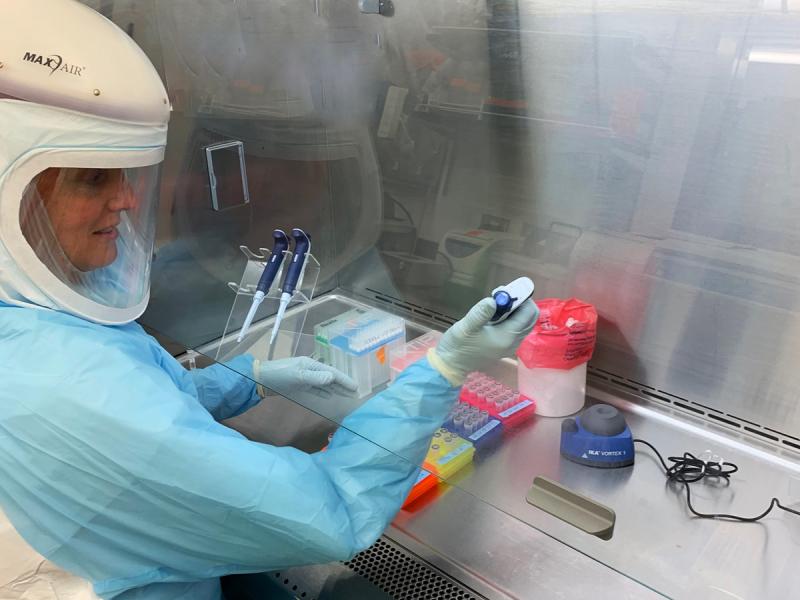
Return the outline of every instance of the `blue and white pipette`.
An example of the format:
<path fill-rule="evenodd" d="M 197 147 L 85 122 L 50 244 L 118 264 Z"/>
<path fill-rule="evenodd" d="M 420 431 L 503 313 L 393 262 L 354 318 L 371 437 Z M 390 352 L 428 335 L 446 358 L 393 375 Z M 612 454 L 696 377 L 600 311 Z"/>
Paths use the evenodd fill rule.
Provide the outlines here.
<path fill-rule="evenodd" d="M 496 311 L 490 321 L 491 325 L 498 324 L 506 319 L 520 306 L 532 297 L 535 286 L 533 281 L 527 277 L 521 277 L 506 285 L 495 288 L 492 292 L 496 305 Z"/>
<path fill-rule="evenodd" d="M 258 308 L 271 287 L 283 261 L 284 254 L 289 246 L 289 240 L 285 232 L 277 228 L 273 233 L 274 242 L 272 251 L 260 278 L 253 299 L 252 303 L 242 328 L 236 342 L 241 342 L 246 335 L 256 313 Z"/>
<path fill-rule="evenodd" d="M 270 345 L 272 345 L 276 337 L 280 327 L 281 321 L 301 277 L 311 245 L 310 237 L 301 229 L 296 228 L 292 230 L 292 237 L 295 243 L 292 260 L 287 269 L 282 286 L 282 292 L 278 311 L 276 316 L 272 333 L 270 340 Z"/>

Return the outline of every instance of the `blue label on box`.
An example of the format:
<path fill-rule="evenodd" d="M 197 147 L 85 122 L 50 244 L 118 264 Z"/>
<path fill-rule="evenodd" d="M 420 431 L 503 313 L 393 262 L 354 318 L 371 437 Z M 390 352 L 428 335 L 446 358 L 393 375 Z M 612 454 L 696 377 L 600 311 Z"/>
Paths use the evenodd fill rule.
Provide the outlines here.
<path fill-rule="evenodd" d="M 340 335 L 330 340 L 330 344 L 335 346 L 353 356 L 361 357 L 367 354 L 391 343 L 403 337 L 404 337 L 405 331 L 401 331 L 378 342 L 373 344 L 366 348 L 359 351 L 354 351 L 350 349 L 349 341 L 348 337 L 344 335 Z"/>
<path fill-rule="evenodd" d="M 437 464 L 444 465 L 451 461 L 470 449 L 472 447 L 471 444 L 465 444 L 467 443 L 461 445 L 457 448 L 446 455 L 437 461 Z"/>
<path fill-rule="evenodd" d="M 530 400 L 525 400 L 520 402 L 512 407 L 498 414 L 500 417 L 507 418 L 529 406 L 533 404 Z"/>
<path fill-rule="evenodd" d="M 468 437 L 468 439 L 472 441 L 476 441 L 500 425 L 499 421 L 493 419 L 489 421 L 486 425 Z"/>

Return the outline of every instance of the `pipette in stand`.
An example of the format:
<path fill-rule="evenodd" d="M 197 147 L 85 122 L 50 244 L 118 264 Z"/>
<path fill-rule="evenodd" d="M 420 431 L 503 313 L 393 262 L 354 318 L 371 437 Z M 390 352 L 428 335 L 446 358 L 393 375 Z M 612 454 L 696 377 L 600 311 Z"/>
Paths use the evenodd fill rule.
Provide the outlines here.
<path fill-rule="evenodd" d="M 286 272 L 283 283 L 279 307 L 276 317 L 270 341 L 270 345 L 272 345 L 276 337 L 280 327 L 281 321 L 296 288 L 302 274 L 311 245 L 310 237 L 301 229 L 296 228 L 292 230 L 292 237 L 295 243 L 293 258 Z"/>
<path fill-rule="evenodd" d="M 241 342 L 247 333 L 259 306 L 270 289 L 283 261 L 284 254 L 289 246 L 289 240 L 284 231 L 277 229 L 273 232 L 274 245 L 271 253 L 257 285 L 256 291 L 250 308 L 242 328 L 236 342 Z"/>

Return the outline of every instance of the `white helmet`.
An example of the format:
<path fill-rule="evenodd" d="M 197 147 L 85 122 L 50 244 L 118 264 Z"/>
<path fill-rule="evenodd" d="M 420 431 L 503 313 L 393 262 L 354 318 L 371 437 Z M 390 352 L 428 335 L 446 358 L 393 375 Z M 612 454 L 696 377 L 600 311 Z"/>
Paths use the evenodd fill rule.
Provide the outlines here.
<path fill-rule="evenodd" d="M 0 21 L 0 302 L 61 310 L 101 324 L 126 324 L 142 314 L 149 299 L 149 276 L 155 229 L 158 165 L 163 161 L 170 107 L 164 87 L 150 60 L 122 30 L 96 12 L 74 0 L 3 0 L 3 17 Z"/>

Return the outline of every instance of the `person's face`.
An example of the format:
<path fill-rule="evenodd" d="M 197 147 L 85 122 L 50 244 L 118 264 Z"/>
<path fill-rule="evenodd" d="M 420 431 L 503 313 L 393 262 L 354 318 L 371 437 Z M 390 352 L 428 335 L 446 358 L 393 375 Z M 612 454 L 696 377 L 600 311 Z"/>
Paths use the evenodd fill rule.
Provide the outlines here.
<path fill-rule="evenodd" d="M 123 169 L 101 169 L 51 168 L 44 172 L 37 181 L 37 187 L 58 241 L 67 257 L 78 270 L 86 272 L 110 265 L 117 258 L 117 227 L 121 220 L 121 212 L 136 208 L 137 200 L 125 178 Z"/>

